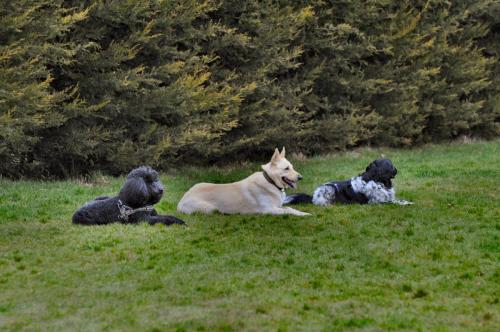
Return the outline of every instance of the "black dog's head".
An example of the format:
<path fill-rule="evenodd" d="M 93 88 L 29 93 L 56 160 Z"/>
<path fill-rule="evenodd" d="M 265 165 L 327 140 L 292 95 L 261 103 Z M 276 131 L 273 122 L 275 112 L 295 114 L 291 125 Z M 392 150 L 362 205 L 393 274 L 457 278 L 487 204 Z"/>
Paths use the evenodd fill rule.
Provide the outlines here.
<path fill-rule="evenodd" d="M 381 183 L 387 188 L 392 188 L 392 184 L 391 180 L 396 176 L 397 170 L 389 159 L 377 159 L 368 165 L 364 173 L 361 174 L 362 178 L 365 182 L 372 181 L 376 182 Z"/>
<path fill-rule="evenodd" d="M 137 208 L 156 204 L 162 197 L 164 188 L 158 176 L 158 174 L 155 170 L 148 166 L 141 166 L 131 171 L 128 175 L 124 185 L 120 191 L 119 196 L 123 203 L 133 208 Z"/>

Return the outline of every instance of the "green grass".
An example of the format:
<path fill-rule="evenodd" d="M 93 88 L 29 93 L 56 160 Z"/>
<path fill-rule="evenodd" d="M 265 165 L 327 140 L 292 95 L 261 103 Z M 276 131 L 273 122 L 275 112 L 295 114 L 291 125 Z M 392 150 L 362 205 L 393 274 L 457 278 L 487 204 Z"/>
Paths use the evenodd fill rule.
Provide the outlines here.
<path fill-rule="evenodd" d="M 23 330 L 58 331 L 81 330 L 160 331 L 304 330 L 325 331 L 350 330 L 497 331 L 500 326 L 500 198 L 500 140 L 491 142 L 431 146 L 413 150 L 369 149 L 295 162 L 295 166 L 305 176 L 299 191 L 310 192 L 317 185 L 328 180 L 348 178 L 358 173 L 382 153 L 393 160 L 399 171 L 396 181 L 397 196 L 415 202 L 414 206 L 335 206 L 328 208 L 301 205 L 299 209 L 312 213 L 313 217 L 267 216 L 181 215 L 175 212 L 176 203 L 191 185 L 200 181 L 224 182 L 237 180 L 258 169 L 257 164 L 240 167 L 181 170 L 162 176 L 167 195 L 157 206 L 161 212 L 178 215 L 189 223 L 189 228 L 116 224 L 100 227 L 78 227 L 71 224 L 71 214 L 83 203 L 99 195 L 116 193 L 124 180 L 97 176 L 89 183 L 79 181 L 47 182 L 0 180 L 0 330 Z"/>

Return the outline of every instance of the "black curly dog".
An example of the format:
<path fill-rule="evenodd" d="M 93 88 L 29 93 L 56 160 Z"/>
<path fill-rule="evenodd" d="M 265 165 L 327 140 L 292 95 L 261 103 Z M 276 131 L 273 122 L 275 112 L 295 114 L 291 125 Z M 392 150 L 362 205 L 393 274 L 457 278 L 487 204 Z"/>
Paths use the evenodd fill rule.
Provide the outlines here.
<path fill-rule="evenodd" d="M 87 203 L 75 212 L 72 219 L 73 224 L 90 225 L 101 225 L 115 222 L 126 223 L 133 223 L 146 222 L 152 225 L 159 223 L 166 225 L 178 224 L 185 225 L 184 221 L 172 216 L 168 216 L 158 215 L 153 205 L 159 202 L 163 194 L 164 189 L 163 185 L 158 177 L 158 173 L 150 167 L 146 166 L 141 166 L 131 171 L 128 175 L 125 183 L 117 196 L 113 197 L 99 197 Z"/>

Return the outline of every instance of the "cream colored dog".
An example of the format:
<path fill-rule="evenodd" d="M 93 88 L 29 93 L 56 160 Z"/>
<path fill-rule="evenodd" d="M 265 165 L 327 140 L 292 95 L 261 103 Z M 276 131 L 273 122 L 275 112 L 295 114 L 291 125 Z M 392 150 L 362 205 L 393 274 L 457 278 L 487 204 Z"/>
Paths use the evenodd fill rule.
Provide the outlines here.
<path fill-rule="evenodd" d="M 288 187 L 296 188 L 297 182 L 302 179 L 302 176 L 294 170 L 292 165 L 285 157 L 285 148 L 280 152 L 276 149 L 269 163 L 262 165 L 263 172 L 257 172 L 238 182 L 223 184 L 200 183 L 195 185 L 187 191 L 179 203 L 177 209 L 180 212 L 190 214 L 194 212 L 210 213 L 217 211 L 226 214 L 271 214 L 275 215 L 284 214 L 290 214 L 300 216 L 311 215 L 294 209 L 289 207 L 282 207 L 283 201 L 286 196 L 284 190 Z"/>

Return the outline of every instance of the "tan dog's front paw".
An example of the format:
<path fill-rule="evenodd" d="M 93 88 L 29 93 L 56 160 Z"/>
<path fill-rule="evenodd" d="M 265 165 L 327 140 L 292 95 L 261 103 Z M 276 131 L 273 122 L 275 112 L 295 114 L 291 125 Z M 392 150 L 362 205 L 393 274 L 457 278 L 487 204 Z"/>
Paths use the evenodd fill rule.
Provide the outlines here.
<path fill-rule="evenodd" d="M 301 216 L 311 216 L 312 214 L 306 212 L 298 211 L 302 214 L 298 214 Z"/>
<path fill-rule="evenodd" d="M 292 208 L 287 208 L 285 209 L 286 213 L 298 216 L 310 216 L 311 214 L 297 210 L 296 210 Z"/>

